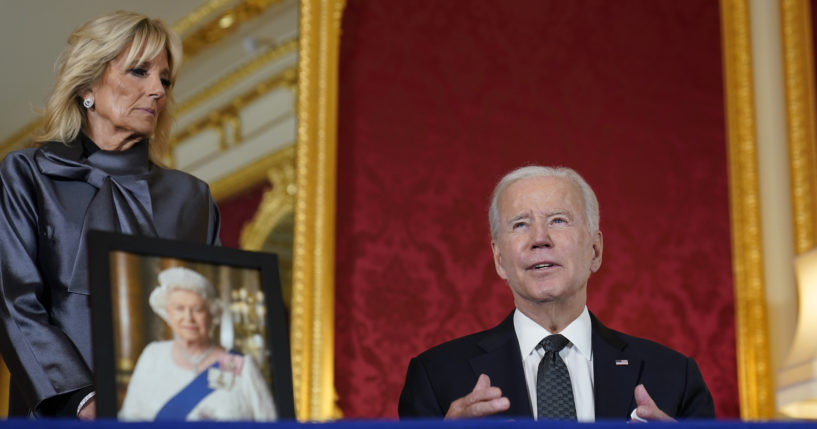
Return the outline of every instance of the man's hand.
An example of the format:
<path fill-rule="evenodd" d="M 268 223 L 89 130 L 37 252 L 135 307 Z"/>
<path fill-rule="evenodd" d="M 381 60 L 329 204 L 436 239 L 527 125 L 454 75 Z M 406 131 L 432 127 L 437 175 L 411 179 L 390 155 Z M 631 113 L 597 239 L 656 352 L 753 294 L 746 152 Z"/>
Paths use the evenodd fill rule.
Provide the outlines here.
<path fill-rule="evenodd" d="M 490 378 L 485 374 L 481 374 L 472 392 L 467 395 L 452 402 L 445 417 L 446 419 L 467 418 L 483 417 L 495 414 L 509 409 L 510 405 L 510 400 L 502 395 L 501 389 L 491 386 Z"/>
<path fill-rule="evenodd" d="M 78 418 L 81 420 L 92 420 L 96 418 L 96 413 L 95 398 L 92 398 L 86 402 L 81 409 L 78 414 Z"/>
<path fill-rule="evenodd" d="M 677 421 L 657 407 L 657 406 L 646 390 L 643 384 L 639 384 L 634 390 L 634 394 L 637 405 L 635 412 L 638 417 L 647 421 Z M 637 422 L 638 420 L 632 418 L 631 422 Z"/>

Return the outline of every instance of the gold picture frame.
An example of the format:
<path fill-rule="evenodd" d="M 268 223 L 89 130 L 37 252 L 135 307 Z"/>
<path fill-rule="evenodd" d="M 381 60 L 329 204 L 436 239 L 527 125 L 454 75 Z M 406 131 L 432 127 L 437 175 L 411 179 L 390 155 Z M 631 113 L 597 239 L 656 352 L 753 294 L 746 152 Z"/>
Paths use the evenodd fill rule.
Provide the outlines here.
<path fill-rule="evenodd" d="M 339 418 L 341 414 L 335 403 L 334 374 L 334 246 L 337 92 L 338 56 L 341 18 L 345 0 L 301 0 L 300 16 L 299 77 L 297 117 L 296 170 L 297 192 L 295 206 L 293 265 L 293 296 L 290 315 L 292 364 L 296 415 L 299 421 L 319 421 Z"/>

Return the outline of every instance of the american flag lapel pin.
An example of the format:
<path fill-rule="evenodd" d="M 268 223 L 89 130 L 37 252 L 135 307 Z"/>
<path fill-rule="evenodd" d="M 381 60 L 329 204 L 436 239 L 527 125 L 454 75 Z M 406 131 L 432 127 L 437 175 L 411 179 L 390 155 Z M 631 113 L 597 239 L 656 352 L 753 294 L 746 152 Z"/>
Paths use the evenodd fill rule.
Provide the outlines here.
<path fill-rule="evenodd" d="M 624 359 L 618 359 L 620 360 L 615 360 L 615 365 L 618 366 L 625 366 L 629 365 L 629 364 L 628 360 Z"/>

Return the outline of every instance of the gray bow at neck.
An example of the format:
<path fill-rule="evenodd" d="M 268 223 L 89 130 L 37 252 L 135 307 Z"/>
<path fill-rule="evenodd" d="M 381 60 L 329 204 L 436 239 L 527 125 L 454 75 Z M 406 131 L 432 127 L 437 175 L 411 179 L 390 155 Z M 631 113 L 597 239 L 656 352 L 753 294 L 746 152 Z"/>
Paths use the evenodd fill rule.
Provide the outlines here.
<path fill-rule="evenodd" d="M 34 154 L 36 162 L 42 173 L 53 177 L 85 182 L 98 189 L 85 213 L 73 267 L 69 289 L 76 290 L 88 290 L 87 249 L 86 237 L 89 230 L 96 230 L 118 232 L 135 235 L 157 236 L 154 225 L 150 192 L 147 178 L 151 168 L 151 164 L 148 157 L 148 140 L 142 141 L 124 151 L 110 151 L 98 150 L 86 158 L 83 155 L 82 143 L 80 139 L 88 138 L 81 134 L 78 138 L 68 145 L 56 142 L 48 142 Z"/>

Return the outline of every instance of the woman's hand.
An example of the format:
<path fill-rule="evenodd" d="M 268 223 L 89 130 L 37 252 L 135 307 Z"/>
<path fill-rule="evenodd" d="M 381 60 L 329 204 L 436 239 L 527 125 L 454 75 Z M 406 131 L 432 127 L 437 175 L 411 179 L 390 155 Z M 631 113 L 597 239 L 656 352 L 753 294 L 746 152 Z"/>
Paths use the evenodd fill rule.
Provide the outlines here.
<path fill-rule="evenodd" d="M 78 412 L 78 418 L 81 420 L 94 420 L 96 416 L 96 412 L 95 397 L 88 400 Z"/>

